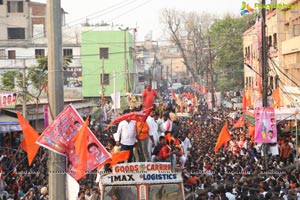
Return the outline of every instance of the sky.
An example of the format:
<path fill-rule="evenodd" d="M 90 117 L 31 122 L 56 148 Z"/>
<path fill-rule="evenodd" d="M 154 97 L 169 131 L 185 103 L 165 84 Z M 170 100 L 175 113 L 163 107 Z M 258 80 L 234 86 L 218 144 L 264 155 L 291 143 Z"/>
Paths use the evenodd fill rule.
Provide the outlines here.
<path fill-rule="evenodd" d="M 72 25 L 78 25 L 84 22 L 88 19 L 90 23 L 98 23 L 105 22 L 119 26 L 123 25 L 123 27 L 136 28 L 137 30 L 137 41 L 142 41 L 147 33 L 152 32 L 152 39 L 155 40 L 162 37 L 163 35 L 159 17 L 162 10 L 166 8 L 175 9 L 179 11 L 192 12 L 196 12 L 200 14 L 203 12 L 214 14 L 221 17 L 227 13 L 230 13 L 239 16 L 242 3 L 243 0 L 210 0 L 205 1 L 203 0 L 86 0 L 82 1 L 68 0 L 61 0 L 61 7 L 67 12 L 66 19 L 67 24 Z M 257 0 L 244 0 L 251 5 L 259 1 Z M 30 0 L 36 2 L 47 3 L 47 0 Z"/>

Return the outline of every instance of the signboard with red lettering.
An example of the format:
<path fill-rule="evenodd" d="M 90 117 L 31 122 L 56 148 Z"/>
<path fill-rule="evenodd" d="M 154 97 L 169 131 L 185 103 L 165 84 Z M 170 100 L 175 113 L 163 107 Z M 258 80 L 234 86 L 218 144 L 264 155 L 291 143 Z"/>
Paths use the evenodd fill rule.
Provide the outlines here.
<path fill-rule="evenodd" d="M 117 185 L 140 184 L 149 183 L 153 184 L 158 183 L 177 183 L 183 181 L 181 173 L 172 171 L 170 163 L 166 162 L 142 162 L 138 163 L 128 163 L 118 164 L 114 166 L 112 170 L 113 172 L 106 175 L 102 176 L 102 181 L 101 179 L 103 185 Z"/>

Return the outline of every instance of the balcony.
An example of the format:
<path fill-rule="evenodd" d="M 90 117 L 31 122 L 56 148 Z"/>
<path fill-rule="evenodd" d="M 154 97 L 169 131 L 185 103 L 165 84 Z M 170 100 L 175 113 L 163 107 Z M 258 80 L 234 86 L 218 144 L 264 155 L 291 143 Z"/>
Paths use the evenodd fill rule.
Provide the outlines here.
<path fill-rule="evenodd" d="M 286 40 L 282 42 L 282 54 L 288 54 L 300 51 L 300 36 L 297 36 Z"/>

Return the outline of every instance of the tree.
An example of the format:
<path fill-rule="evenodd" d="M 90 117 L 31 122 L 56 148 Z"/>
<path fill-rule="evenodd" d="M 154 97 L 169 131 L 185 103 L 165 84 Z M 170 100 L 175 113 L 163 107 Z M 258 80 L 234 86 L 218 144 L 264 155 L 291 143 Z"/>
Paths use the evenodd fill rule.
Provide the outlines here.
<path fill-rule="evenodd" d="M 203 74 L 206 68 L 207 60 L 208 59 L 204 50 L 207 44 L 204 37 L 211 23 L 213 22 L 214 16 L 206 13 L 200 15 L 196 13 L 189 13 L 177 11 L 173 9 L 166 9 L 162 11 L 161 17 L 162 22 L 167 28 L 167 32 L 169 33 L 171 40 L 178 48 L 181 54 L 184 63 L 191 74 L 195 82 L 197 82 L 199 77 L 198 76 L 199 74 Z"/>
<path fill-rule="evenodd" d="M 239 89 L 243 88 L 243 69 L 244 65 L 243 46 L 243 33 L 252 25 L 251 22 L 255 22 L 255 14 L 249 15 L 241 17 L 235 17 L 227 15 L 222 19 L 215 20 L 215 21 L 210 28 L 209 33 L 211 40 L 211 46 L 214 57 L 214 63 L 213 61 L 214 70 L 217 72 L 219 80 L 217 83 L 217 90 L 232 89 Z"/>
<path fill-rule="evenodd" d="M 44 57 L 38 57 L 37 60 L 38 65 L 36 66 L 26 67 L 25 87 L 27 88 L 26 96 L 25 98 L 27 101 L 34 100 L 36 104 L 36 121 L 38 118 L 38 111 L 39 101 L 43 91 L 47 85 L 48 81 L 48 57 L 46 56 Z M 9 71 L 5 73 L 4 73 L 2 77 L 2 81 L 3 85 L 2 84 L 1 89 L 10 90 L 21 88 L 23 87 L 23 74 L 19 71 Z M 69 65 L 72 61 L 70 57 L 64 57 L 63 69 L 66 70 Z M 18 92 L 20 97 L 24 97 L 22 92 Z M 27 89 L 30 88 L 30 90 Z"/>

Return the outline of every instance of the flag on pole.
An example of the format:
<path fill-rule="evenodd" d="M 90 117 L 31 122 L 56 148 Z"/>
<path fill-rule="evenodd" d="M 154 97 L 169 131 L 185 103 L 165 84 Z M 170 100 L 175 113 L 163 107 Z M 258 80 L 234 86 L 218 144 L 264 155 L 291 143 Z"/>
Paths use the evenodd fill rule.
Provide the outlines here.
<path fill-rule="evenodd" d="M 36 142 L 39 136 L 37 132 L 36 132 L 22 115 L 18 112 L 17 111 L 17 116 L 24 135 L 24 138 L 20 145 L 21 148 L 26 152 L 27 152 L 28 162 L 29 166 L 31 165 L 39 149 L 39 146 Z"/>
<path fill-rule="evenodd" d="M 222 145 L 226 143 L 230 138 L 231 140 L 231 136 L 228 130 L 228 126 L 227 122 L 226 122 L 221 131 L 218 138 L 215 146 L 214 151 L 217 152 Z"/>
<path fill-rule="evenodd" d="M 244 117 L 242 114 L 240 117 L 233 126 L 232 128 L 237 128 L 245 126 L 244 125 L 244 120 L 245 122 Z"/>
<path fill-rule="evenodd" d="M 280 90 L 278 86 L 274 91 L 273 90 L 272 96 L 274 100 L 274 108 L 280 108 Z"/>
<path fill-rule="evenodd" d="M 88 148 L 87 150 L 88 142 L 88 137 L 87 133 L 89 133 L 86 131 L 88 126 L 89 121 L 89 117 L 88 116 L 83 125 L 75 137 L 74 143 L 75 145 L 75 151 L 76 153 L 79 157 L 79 162 L 75 173 L 75 179 L 78 180 L 85 176 L 85 172 L 87 168 L 88 154 Z"/>
<path fill-rule="evenodd" d="M 245 91 L 244 89 L 242 95 L 243 95 L 242 102 L 242 110 L 245 111 L 246 111 L 247 107 L 247 101 Z"/>
<path fill-rule="evenodd" d="M 121 151 L 113 153 L 112 156 L 110 164 L 110 168 L 120 162 L 122 162 L 128 160 L 130 155 L 130 150 L 123 150 L 125 151 Z"/>

